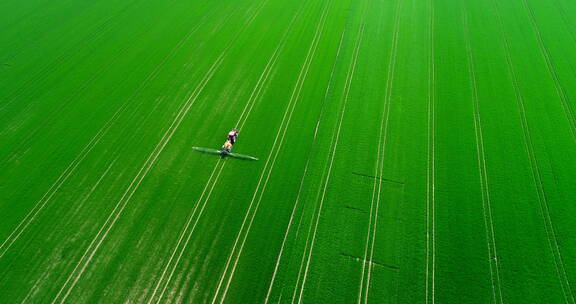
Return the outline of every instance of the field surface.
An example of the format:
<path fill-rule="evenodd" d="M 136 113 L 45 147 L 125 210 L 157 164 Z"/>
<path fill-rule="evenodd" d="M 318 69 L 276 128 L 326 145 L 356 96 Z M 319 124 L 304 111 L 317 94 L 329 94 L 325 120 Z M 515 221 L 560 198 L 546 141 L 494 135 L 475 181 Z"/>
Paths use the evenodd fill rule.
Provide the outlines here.
<path fill-rule="evenodd" d="M 231 0 L 209 1 L 158 0 L 94 1 L 64 0 L 3 0 L 0 4 L 0 303 L 460 303 L 576 303 L 576 2 L 567 0 Z M 241 130 L 234 151 L 260 158 L 256 162 L 194 152 L 194 146 L 218 149 L 234 126 Z"/>

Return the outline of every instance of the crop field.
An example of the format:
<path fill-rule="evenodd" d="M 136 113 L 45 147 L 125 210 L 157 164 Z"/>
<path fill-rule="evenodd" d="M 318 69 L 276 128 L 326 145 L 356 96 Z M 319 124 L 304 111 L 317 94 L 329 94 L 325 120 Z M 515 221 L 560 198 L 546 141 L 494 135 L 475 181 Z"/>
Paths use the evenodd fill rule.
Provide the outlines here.
<path fill-rule="evenodd" d="M 546 303 L 576 303 L 576 17 L 576 2 L 568 0 L 217 0 L 99 0 L 4 0 L 0 2 L 0 303 L 428 303 Z M 258 162 L 196 152 L 191 147 L 220 148 L 231 128 L 241 130 L 233 152 L 254 156 Z"/>

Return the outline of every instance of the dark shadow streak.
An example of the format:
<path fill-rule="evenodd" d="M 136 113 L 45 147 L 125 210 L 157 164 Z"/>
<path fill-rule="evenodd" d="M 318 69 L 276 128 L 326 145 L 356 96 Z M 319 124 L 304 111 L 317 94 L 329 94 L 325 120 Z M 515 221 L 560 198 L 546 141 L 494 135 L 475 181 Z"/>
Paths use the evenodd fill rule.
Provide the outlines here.
<path fill-rule="evenodd" d="M 379 179 L 383 181 L 400 185 L 404 185 L 406 183 L 404 182 L 398 181 L 384 178 L 380 178 L 375 176 L 368 175 L 355 172 L 352 172 L 352 174 L 359 176 L 375 179 Z"/>
<path fill-rule="evenodd" d="M 385 268 L 392 271 L 399 271 L 399 267 L 397 266 L 379 263 L 380 262 L 371 261 L 371 263 L 375 265 L 380 267 Z M 344 257 L 358 261 L 363 261 L 363 259 L 349 254 L 343 253 L 341 251 L 340 255 L 344 256 Z"/>
<path fill-rule="evenodd" d="M 359 208 L 354 207 L 347 205 L 345 205 L 344 208 L 345 208 L 358 211 L 363 213 L 367 213 L 366 211 Z"/>

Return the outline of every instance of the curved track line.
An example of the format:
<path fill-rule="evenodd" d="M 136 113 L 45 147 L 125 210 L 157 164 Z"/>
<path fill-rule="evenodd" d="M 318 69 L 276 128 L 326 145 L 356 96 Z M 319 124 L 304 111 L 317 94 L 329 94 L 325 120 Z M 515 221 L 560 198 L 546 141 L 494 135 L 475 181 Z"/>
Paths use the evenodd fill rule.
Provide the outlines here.
<path fill-rule="evenodd" d="M 277 273 L 282 257 L 285 245 L 289 234 L 291 229 L 293 219 L 298 205 L 300 201 L 301 191 L 302 191 L 305 178 L 308 170 L 311 152 L 308 157 L 300 183 L 298 193 L 291 214 L 288 225 L 285 232 L 274 270 L 264 303 L 267 304 L 269 300 L 273 287 Z M 346 29 L 344 28 L 341 36 L 335 59 L 333 64 L 331 73 L 329 79 L 320 113 L 317 122 L 314 135 L 312 140 L 311 147 L 314 147 L 317 138 L 317 134 L 324 111 L 324 104 L 328 98 L 328 94 L 332 85 L 334 72 L 335 70 L 336 64 L 340 56 L 341 47 L 343 43 L 344 38 Z M 303 218 L 301 216 L 300 220 Z"/>
<path fill-rule="evenodd" d="M 400 28 L 400 12 L 402 8 L 402 1 L 400 0 L 397 3 L 395 21 L 395 27 L 393 35 L 393 46 L 392 53 L 390 57 L 386 88 L 387 91 L 385 103 L 385 118 L 383 132 L 380 134 L 379 143 L 382 138 L 382 147 L 380 163 L 377 167 L 379 167 L 379 174 L 375 176 L 384 176 L 383 172 L 388 133 L 388 126 L 390 107 L 392 96 L 392 90 L 394 81 L 398 43 L 398 39 Z M 364 303 L 368 303 L 369 293 L 371 282 L 371 275 L 374 264 L 372 263 L 373 259 L 378 219 L 378 215 L 382 184 L 382 179 L 378 178 L 378 188 L 375 212 L 374 217 L 374 227 L 372 234 L 371 245 L 368 268 L 365 297 Z M 366 262 L 366 256 L 364 259 L 364 265 Z M 381 133 L 382 131 L 382 125 L 381 127 Z"/>
<path fill-rule="evenodd" d="M 147 77 L 134 92 L 118 109 L 111 117 L 99 130 L 88 143 L 73 160 L 42 197 L 35 204 L 29 213 L 25 216 L 4 241 L 0 245 L 0 260 L 8 250 L 35 218 L 72 174 L 78 166 L 99 142 L 102 138 L 109 130 L 119 117 L 125 111 L 127 107 L 133 100 L 144 88 L 151 80 L 155 79 L 168 60 L 172 58 L 199 28 L 203 23 L 198 23 L 170 52 Z"/>
<path fill-rule="evenodd" d="M 576 139 L 576 120 L 574 112 L 568 101 L 565 91 L 563 87 L 560 82 L 559 77 L 553 64 L 550 57 L 548 50 L 545 45 L 541 34 L 536 21 L 534 13 L 532 9 L 526 0 L 522 1 L 523 6 L 528 13 L 531 22 L 532 28 L 536 35 L 538 41 L 540 52 L 546 63 L 547 69 L 552 77 L 555 86 L 556 92 L 560 98 L 563 109 L 570 126 L 571 131 L 573 139 Z"/>
<path fill-rule="evenodd" d="M 524 97 L 519 86 L 516 70 L 514 68 L 511 57 L 511 53 L 508 38 L 504 31 L 505 27 L 503 21 L 498 4 L 495 0 L 493 3 L 500 25 L 500 34 L 504 42 L 506 63 L 511 76 L 518 109 L 520 114 L 525 146 L 531 166 L 531 172 L 544 223 L 547 239 L 552 255 L 560 286 L 566 303 L 576 303 L 564 266 L 562 258 L 548 211 L 548 207 L 547 200 L 541 179 L 537 160 L 533 149 L 533 145 L 530 133 L 530 129 L 528 124 L 524 102 Z"/>
<path fill-rule="evenodd" d="M 484 141 L 480 111 L 478 89 L 476 77 L 473 52 L 470 41 L 470 31 L 468 21 L 468 13 L 464 7 L 463 12 L 464 38 L 466 42 L 466 51 L 468 59 L 469 71 L 472 89 L 474 128 L 475 126 L 475 136 L 479 174 L 482 197 L 483 214 L 484 220 L 490 271 L 492 287 L 492 294 L 494 303 L 503 303 L 503 299 L 502 295 L 498 260 L 492 215 L 492 207 L 487 172 L 487 167 L 485 154 Z"/>
<path fill-rule="evenodd" d="M 344 102 L 339 120 L 338 127 L 334 135 L 334 147 L 332 150 L 332 154 L 329 162 L 327 174 L 319 204 L 318 211 L 314 222 L 314 230 L 312 237 L 310 248 L 303 277 L 298 299 L 299 304 L 302 302 L 303 293 L 307 279 L 310 263 L 315 243 L 316 235 L 324 201 L 331 175 L 331 172 L 339 140 L 341 128 L 345 113 L 351 86 L 355 72 L 356 65 L 361 43 L 362 41 L 364 30 L 364 24 L 362 24 L 357 38 L 353 57 L 345 86 Z"/>

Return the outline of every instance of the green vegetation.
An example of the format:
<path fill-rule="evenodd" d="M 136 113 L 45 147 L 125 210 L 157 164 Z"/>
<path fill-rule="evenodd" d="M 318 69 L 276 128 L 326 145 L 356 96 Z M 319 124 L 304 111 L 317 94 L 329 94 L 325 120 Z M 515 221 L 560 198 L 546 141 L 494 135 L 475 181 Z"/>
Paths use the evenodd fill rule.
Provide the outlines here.
<path fill-rule="evenodd" d="M 449 0 L 322 0 L 146 1 L 4 0 L 0 6 L 0 303 L 576 303 L 576 19 L 576 3 L 568 0 L 465 1 Z M 243 161 L 192 151 L 193 146 L 218 148 L 233 126 L 241 130 L 234 152 L 258 157 L 260 161 Z"/>

